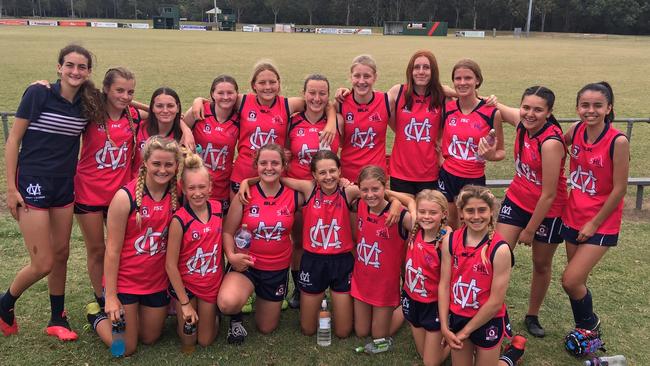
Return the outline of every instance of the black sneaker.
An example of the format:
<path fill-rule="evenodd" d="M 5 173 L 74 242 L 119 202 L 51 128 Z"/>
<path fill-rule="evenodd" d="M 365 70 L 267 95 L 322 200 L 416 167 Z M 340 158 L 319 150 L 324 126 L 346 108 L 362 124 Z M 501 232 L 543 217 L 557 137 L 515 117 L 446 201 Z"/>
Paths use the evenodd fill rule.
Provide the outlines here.
<path fill-rule="evenodd" d="M 294 289 L 294 290 L 288 302 L 289 307 L 293 309 L 299 309 L 300 307 L 300 292 L 298 289 Z"/>
<path fill-rule="evenodd" d="M 536 337 L 542 338 L 546 335 L 544 329 L 539 322 L 538 316 L 529 315 L 525 315 L 525 325 L 528 332 L 530 334 Z"/>
<path fill-rule="evenodd" d="M 244 342 L 247 335 L 247 332 L 243 325 L 242 321 L 235 321 L 231 320 L 227 335 L 227 342 L 230 344 L 234 344 L 239 345 Z"/>

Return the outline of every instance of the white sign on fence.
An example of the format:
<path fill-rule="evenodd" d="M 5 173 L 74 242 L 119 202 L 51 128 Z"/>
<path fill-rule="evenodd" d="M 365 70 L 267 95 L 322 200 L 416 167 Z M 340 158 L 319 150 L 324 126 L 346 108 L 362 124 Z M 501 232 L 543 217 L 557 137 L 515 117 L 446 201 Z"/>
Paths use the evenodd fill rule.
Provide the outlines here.
<path fill-rule="evenodd" d="M 118 26 L 119 25 L 115 22 L 91 22 L 91 27 L 106 28 L 117 28 Z"/>
<path fill-rule="evenodd" d="M 147 23 L 128 23 L 126 24 L 128 28 L 137 29 L 149 29 L 150 27 L 151 26 Z"/>
<path fill-rule="evenodd" d="M 54 27 L 58 26 L 58 22 L 55 20 L 49 21 L 51 20 L 29 20 L 29 25 L 32 26 L 54 26 Z"/>

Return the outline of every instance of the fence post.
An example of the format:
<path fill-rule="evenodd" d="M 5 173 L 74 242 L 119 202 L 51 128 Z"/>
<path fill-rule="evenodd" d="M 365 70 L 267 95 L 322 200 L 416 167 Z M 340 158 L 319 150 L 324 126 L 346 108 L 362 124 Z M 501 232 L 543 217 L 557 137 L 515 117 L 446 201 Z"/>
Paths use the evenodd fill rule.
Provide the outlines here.
<path fill-rule="evenodd" d="M 3 127 L 4 136 L 5 144 L 8 138 L 9 129 L 8 126 L 8 114 L 6 113 L 1 113 L 1 116 Z"/>
<path fill-rule="evenodd" d="M 630 141 L 631 143 L 632 130 L 634 122 L 633 120 L 629 119 L 627 121 L 627 133 L 628 141 Z"/>

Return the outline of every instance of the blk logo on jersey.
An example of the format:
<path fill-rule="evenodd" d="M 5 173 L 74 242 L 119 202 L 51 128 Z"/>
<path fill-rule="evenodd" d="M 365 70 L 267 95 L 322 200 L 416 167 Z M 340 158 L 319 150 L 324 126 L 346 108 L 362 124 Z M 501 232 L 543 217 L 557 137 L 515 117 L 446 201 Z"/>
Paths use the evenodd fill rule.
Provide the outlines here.
<path fill-rule="evenodd" d="M 359 261 L 363 263 L 367 266 L 372 266 L 379 269 L 381 264 L 380 259 L 380 255 L 383 251 L 379 247 L 377 242 L 370 244 L 365 241 L 365 238 L 362 238 L 360 243 L 357 246 L 357 257 Z"/>
<path fill-rule="evenodd" d="M 477 309 L 481 306 L 477 300 L 477 297 L 481 290 L 480 288 L 476 286 L 476 280 L 472 279 L 469 283 L 462 282 L 462 276 L 459 276 L 458 280 L 453 284 L 453 288 L 454 304 L 460 305 L 462 309 L 469 308 Z"/>
<path fill-rule="evenodd" d="M 345 123 L 353 123 L 354 121 L 354 116 L 352 112 L 347 112 L 345 116 Z"/>
<path fill-rule="evenodd" d="M 256 112 L 251 110 L 248 115 L 248 121 L 253 122 L 255 122 L 257 119 L 257 114 Z"/>
<path fill-rule="evenodd" d="M 405 282 L 410 292 L 418 294 L 422 297 L 427 297 L 428 295 L 427 291 L 425 287 L 426 278 L 423 274 L 422 267 L 413 268 L 412 260 L 410 257 L 406 264 Z"/>
<path fill-rule="evenodd" d="M 368 149 L 374 148 L 375 144 L 375 138 L 377 134 L 371 126 L 367 131 L 362 131 L 357 127 L 351 137 L 350 141 L 352 146 L 358 148 L 370 148 Z"/>
<path fill-rule="evenodd" d="M 582 193 L 586 193 L 593 196 L 597 193 L 597 189 L 596 185 L 597 179 L 593 174 L 592 170 L 584 171 L 581 165 L 578 165 L 575 171 L 572 171 L 570 175 L 569 180 L 572 189 L 579 189 Z"/>
<path fill-rule="evenodd" d="M 222 171 L 226 170 L 226 160 L 229 153 L 228 146 L 224 146 L 221 148 L 214 148 L 212 143 L 208 143 L 204 150 L 199 154 L 207 167 L 213 171 L 222 170 Z"/>
<path fill-rule="evenodd" d="M 417 142 L 425 141 L 426 142 L 431 142 L 430 131 L 431 125 L 428 118 L 425 118 L 423 122 L 418 122 L 416 118 L 412 117 L 410 121 L 404 128 L 404 132 L 406 136 L 407 141 L 415 140 Z"/>
<path fill-rule="evenodd" d="M 106 141 L 103 148 L 97 151 L 95 155 L 95 159 L 97 164 L 97 169 L 103 169 L 108 168 L 114 170 L 120 168 L 124 168 L 126 165 L 128 153 L 128 148 L 126 142 L 125 142 L 119 147 L 113 145 L 110 141 Z"/>
<path fill-rule="evenodd" d="M 199 274 L 200 276 L 204 276 L 210 273 L 217 273 L 218 265 L 218 259 L 217 255 L 218 251 L 218 245 L 214 244 L 212 252 L 204 252 L 202 248 L 198 247 L 194 255 L 195 256 L 190 257 L 186 263 L 186 266 L 189 274 Z"/>
<path fill-rule="evenodd" d="M 309 148 L 307 144 L 302 144 L 300 151 L 298 153 L 298 160 L 300 165 L 302 165 L 309 166 L 312 160 L 314 154 L 315 155 L 318 151 L 318 149 L 313 149 Z"/>
<path fill-rule="evenodd" d="M 249 141 L 253 150 L 256 150 L 271 143 L 275 143 L 277 136 L 274 129 L 271 129 L 267 132 L 262 131 L 261 127 L 258 126 L 255 130 L 253 134 L 249 137 Z"/>
<path fill-rule="evenodd" d="M 283 233 L 287 229 L 283 227 L 281 222 L 277 222 L 274 226 L 268 226 L 262 221 L 260 221 L 257 228 L 254 231 L 255 239 L 262 239 L 268 242 L 273 240 L 274 241 L 280 241 Z"/>
<path fill-rule="evenodd" d="M 453 135 L 452 140 L 448 147 L 448 153 L 452 156 L 458 159 L 468 161 L 473 161 L 477 160 L 477 152 L 478 146 L 474 142 L 473 137 L 469 137 L 467 141 L 460 140 L 457 135 Z"/>
<path fill-rule="evenodd" d="M 166 250 L 166 246 L 167 228 L 162 232 L 154 232 L 152 227 L 148 227 L 144 235 L 137 238 L 134 244 L 137 255 L 148 254 L 149 256 L 153 256 L 159 253 L 164 253 Z"/>
<path fill-rule="evenodd" d="M 339 239 L 338 231 L 342 228 L 338 224 L 336 219 L 332 220 L 331 224 L 324 224 L 322 218 L 319 218 L 315 226 L 310 227 L 310 238 L 312 247 L 322 247 L 324 251 L 331 247 L 338 249 L 341 247 L 341 242 Z"/>
<path fill-rule="evenodd" d="M 252 217 L 259 217 L 259 206 L 255 205 L 252 205 L 250 208 L 249 212 L 249 216 Z"/>
<path fill-rule="evenodd" d="M 521 162 L 520 158 L 518 155 L 515 164 L 516 170 L 516 174 L 520 177 L 525 179 L 537 185 L 541 186 L 542 184 L 541 180 L 537 176 L 535 171 L 531 169 L 529 165 L 525 163 Z"/>
<path fill-rule="evenodd" d="M 32 184 L 30 183 L 26 189 L 26 192 L 31 196 L 40 196 L 41 194 L 41 190 L 42 188 L 40 184 L 36 183 L 37 184 Z"/>

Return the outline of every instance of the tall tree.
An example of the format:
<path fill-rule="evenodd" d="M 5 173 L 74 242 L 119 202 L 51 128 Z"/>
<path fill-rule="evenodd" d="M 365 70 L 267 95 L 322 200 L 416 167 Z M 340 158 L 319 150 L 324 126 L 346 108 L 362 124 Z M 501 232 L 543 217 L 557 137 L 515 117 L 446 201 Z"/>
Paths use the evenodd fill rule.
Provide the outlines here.
<path fill-rule="evenodd" d="M 269 8 L 270 8 L 274 16 L 274 24 L 277 24 L 278 15 L 281 9 L 282 8 L 287 5 L 287 0 L 264 0 L 264 4 Z"/>
<path fill-rule="evenodd" d="M 313 15 L 320 1 L 318 0 L 302 0 L 302 6 L 307 12 L 309 20 L 309 25 L 313 25 Z"/>

